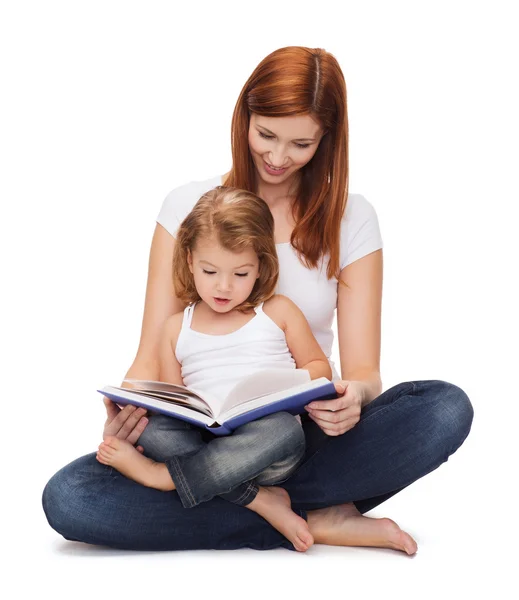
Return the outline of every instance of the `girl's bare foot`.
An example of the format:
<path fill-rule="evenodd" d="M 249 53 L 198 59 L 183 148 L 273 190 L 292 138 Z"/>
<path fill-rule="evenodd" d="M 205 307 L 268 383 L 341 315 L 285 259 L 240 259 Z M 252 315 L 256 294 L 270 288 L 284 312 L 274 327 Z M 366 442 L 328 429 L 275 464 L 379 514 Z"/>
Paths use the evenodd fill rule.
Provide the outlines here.
<path fill-rule="evenodd" d="M 364 546 L 390 548 L 405 552 L 409 555 L 415 554 L 417 550 L 417 545 L 414 539 L 400 528 L 394 521 L 386 518 L 376 519 L 362 516 L 353 504 L 345 504 L 308 512 L 308 525 L 316 543 L 343 546 Z"/>
<path fill-rule="evenodd" d="M 99 462 L 106 465 L 111 466 L 127 477 L 145 486 L 164 491 L 170 491 L 176 489 L 168 470 L 165 464 L 156 462 L 142 455 L 141 452 L 128 442 L 112 436 L 107 436 L 104 442 L 99 445 L 98 451 L 96 457 Z"/>
<path fill-rule="evenodd" d="M 266 520 L 276 529 L 282 533 L 294 546 L 296 550 L 303 552 L 307 550 L 315 542 L 309 530 L 307 522 L 292 511 L 290 499 L 288 492 L 282 488 L 276 487 L 260 487 L 258 493 L 253 501 L 246 506 L 261 516 Z"/>

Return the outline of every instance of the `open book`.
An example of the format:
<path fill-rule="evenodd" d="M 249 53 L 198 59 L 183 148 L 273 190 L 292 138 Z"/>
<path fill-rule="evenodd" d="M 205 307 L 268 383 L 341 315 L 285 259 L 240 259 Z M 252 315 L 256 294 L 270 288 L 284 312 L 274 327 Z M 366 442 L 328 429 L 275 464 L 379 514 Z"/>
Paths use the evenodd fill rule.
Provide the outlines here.
<path fill-rule="evenodd" d="M 131 404 L 184 420 L 200 427 L 204 427 L 216 435 L 228 435 L 236 428 L 248 422 L 279 411 L 285 411 L 295 415 L 304 412 L 304 406 L 313 400 L 323 400 L 337 398 L 334 384 L 325 378 L 311 380 L 308 371 L 301 369 L 268 369 L 245 377 L 237 383 L 225 399 L 219 399 L 207 393 L 201 393 L 180 385 L 161 382 L 129 379 L 124 382 L 131 387 L 106 386 L 98 391 L 119 405 Z"/>

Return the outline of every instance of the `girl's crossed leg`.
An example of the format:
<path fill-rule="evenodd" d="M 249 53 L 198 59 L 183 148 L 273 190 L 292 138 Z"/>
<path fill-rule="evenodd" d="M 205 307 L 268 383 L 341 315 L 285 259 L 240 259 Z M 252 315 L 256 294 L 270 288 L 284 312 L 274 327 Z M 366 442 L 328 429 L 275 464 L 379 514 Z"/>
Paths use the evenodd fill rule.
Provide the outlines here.
<path fill-rule="evenodd" d="M 106 439 L 99 447 L 97 458 L 99 462 L 113 467 L 126 476 L 143 485 L 164 491 L 177 490 L 183 506 L 190 508 L 219 496 L 237 505 L 244 506 L 257 513 L 287 537 L 298 551 L 306 551 L 314 542 L 305 520 L 292 511 L 289 495 L 283 488 L 272 486 L 287 479 L 295 470 L 304 456 L 305 440 L 301 424 L 291 415 L 282 411 L 243 425 L 230 436 L 214 438 L 207 442 L 203 438 L 201 430 L 183 421 L 161 415 L 153 415 L 138 442 L 144 449 L 144 457 L 130 444 L 114 437 Z"/>

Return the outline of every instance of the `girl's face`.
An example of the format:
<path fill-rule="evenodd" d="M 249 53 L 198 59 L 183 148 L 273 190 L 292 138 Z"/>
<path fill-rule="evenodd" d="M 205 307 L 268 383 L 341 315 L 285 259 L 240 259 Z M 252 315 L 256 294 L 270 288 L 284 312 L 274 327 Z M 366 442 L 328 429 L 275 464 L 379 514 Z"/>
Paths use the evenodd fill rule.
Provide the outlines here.
<path fill-rule="evenodd" d="M 305 115 L 285 117 L 267 117 L 251 113 L 248 137 L 250 151 L 258 173 L 262 181 L 269 184 L 277 184 L 286 182 L 292 178 L 294 174 L 309 162 L 315 154 L 322 136 L 321 126 L 309 115 Z"/>
<path fill-rule="evenodd" d="M 255 252 L 252 248 L 239 252 L 232 252 L 223 248 L 216 239 L 198 240 L 195 247 L 188 257 L 189 267 L 194 279 L 195 286 L 200 297 L 210 308 L 219 313 L 225 313 L 229 312 L 242 303 L 250 296 L 257 278 L 259 277 L 259 259 Z"/>

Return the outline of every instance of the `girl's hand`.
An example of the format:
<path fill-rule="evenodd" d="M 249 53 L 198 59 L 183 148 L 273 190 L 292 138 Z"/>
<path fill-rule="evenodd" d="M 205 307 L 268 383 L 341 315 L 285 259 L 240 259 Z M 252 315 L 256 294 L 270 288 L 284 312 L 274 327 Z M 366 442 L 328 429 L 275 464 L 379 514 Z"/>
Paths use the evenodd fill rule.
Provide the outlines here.
<path fill-rule="evenodd" d="M 335 383 L 336 390 L 340 397 L 334 400 L 314 401 L 305 407 L 309 414 L 311 419 L 329 436 L 338 436 L 353 428 L 359 422 L 362 405 L 364 397 L 364 387 L 361 381 L 339 381 Z"/>
<path fill-rule="evenodd" d="M 134 445 L 137 441 L 148 423 L 148 419 L 145 418 L 146 410 L 142 408 L 138 408 L 129 404 L 122 409 L 107 398 L 103 397 L 104 402 L 107 414 L 103 432 L 103 440 L 108 436 L 114 436 L 122 440 L 125 440 Z M 138 447 L 138 451 L 142 451 L 142 447 Z"/>

